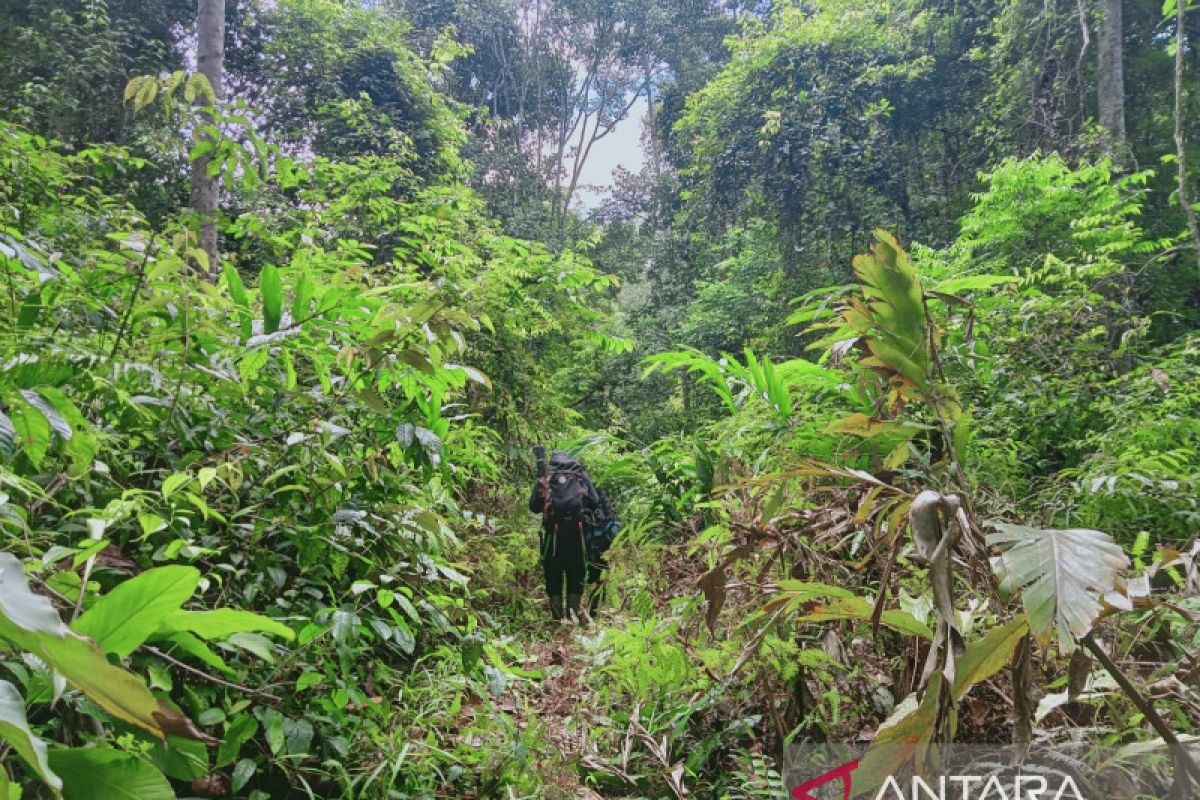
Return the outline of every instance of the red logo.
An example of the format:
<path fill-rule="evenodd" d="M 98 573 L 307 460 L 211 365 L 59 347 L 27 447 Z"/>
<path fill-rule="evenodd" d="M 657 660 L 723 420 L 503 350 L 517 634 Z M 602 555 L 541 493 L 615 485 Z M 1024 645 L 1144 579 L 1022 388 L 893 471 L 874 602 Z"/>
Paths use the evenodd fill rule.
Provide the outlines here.
<path fill-rule="evenodd" d="M 820 800 L 809 792 L 833 781 L 838 778 L 842 779 L 843 800 L 849 800 L 851 792 L 852 781 L 851 772 L 859 766 L 858 760 L 852 760 L 820 776 L 792 789 L 791 796 L 793 800 Z"/>

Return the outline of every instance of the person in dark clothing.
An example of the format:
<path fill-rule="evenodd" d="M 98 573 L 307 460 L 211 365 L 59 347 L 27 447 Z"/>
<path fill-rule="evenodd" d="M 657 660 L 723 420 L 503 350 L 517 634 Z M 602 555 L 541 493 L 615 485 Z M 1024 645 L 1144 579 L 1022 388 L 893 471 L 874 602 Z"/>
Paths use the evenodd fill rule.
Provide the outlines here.
<path fill-rule="evenodd" d="M 542 514 L 542 530 L 540 550 L 551 616 L 556 620 L 562 619 L 569 610 L 579 621 L 584 619 L 581 603 L 586 581 L 588 557 L 586 537 L 590 520 L 600 505 L 599 494 L 580 464 L 563 451 L 555 451 L 545 466 L 539 465 L 540 474 L 532 489 L 529 505 L 530 512 Z M 566 611 L 563 604 L 564 576 L 566 587 Z"/>
<path fill-rule="evenodd" d="M 590 589 L 589 613 L 595 615 L 601 599 L 603 571 L 609 567 L 604 556 L 613 542 L 620 527 L 613 508 L 602 487 L 595 486 L 599 502 L 588 525 L 585 538 L 588 554 L 587 583 Z"/>

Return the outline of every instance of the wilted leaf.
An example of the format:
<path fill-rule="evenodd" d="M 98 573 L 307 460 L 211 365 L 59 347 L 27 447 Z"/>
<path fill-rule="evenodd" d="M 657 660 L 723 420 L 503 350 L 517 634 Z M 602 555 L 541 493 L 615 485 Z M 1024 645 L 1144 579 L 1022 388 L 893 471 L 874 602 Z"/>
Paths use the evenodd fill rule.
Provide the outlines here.
<path fill-rule="evenodd" d="M 862 597 L 838 598 L 827 604 L 819 604 L 810 609 L 804 614 L 797 617 L 798 621 L 818 622 L 836 620 L 855 620 L 865 622 L 871 621 L 875 609 L 869 601 Z M 930 641 L 934 637 L 929 627 L 902 610 L 891 609 L 883 612 L 879 619 L 882 624 L 902 633 L 919 636 Z"/>
<path fill-rule="evenodd" d="M 705 619 L 710 632 L 715 635 L 715 623 L 724 605 L 726 597 L 726 589 L 727 573 L 724 562 L 700 577 L 697 581 L 697 585 L 703 592 L 706 600 Z"/>

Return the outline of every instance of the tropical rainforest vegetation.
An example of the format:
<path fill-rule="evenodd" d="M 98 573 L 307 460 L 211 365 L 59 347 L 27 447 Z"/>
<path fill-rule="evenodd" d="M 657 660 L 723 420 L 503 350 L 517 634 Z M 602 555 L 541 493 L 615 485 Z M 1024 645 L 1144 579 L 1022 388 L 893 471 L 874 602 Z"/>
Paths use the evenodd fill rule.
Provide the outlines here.
<path fill-rule="evenodd" d="M 1186 0 L 204 0 L 8 0 L 0 5 L 0 788 L 0 798 L 784 798 L 784 753 L 797 742 L 1086 744 L 1117 765 L 1200 735 L 1200 228 L 1200 8 Z M 592 624 L 553 625 L 544 611 L 535 517 L 525 512 L 537 443 L 571 450 L 606 489 L 623 522 Z M 610 186 L 588 186 L 588 163 L 642 119 L 641 168 L 618 170 Z M 1181 750 L 1152 763 L 1183 798 L 1200 783 L 1196 754 Z"/>

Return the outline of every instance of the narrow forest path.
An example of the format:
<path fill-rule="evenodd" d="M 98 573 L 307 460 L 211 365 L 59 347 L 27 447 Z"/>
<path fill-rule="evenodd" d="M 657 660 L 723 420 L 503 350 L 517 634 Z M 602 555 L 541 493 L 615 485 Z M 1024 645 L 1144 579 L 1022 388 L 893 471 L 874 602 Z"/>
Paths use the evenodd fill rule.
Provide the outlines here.
<path fill-rule="evenodd" d="M 527 709 L 534 719 L 525 721 L 541 726 L 549 752 L 538 764 L 548 788 L 553 787 L 567 796 L 594 800 L 602 796 L 581 783 L 581 765 L 588 752 L 588 746 L 585 704 L 581 702 L 587 678 L 587 664 L 583 659 L 579 636 L 590 631 L 573 624 L 552 624 L 546 637 L 532 642 L 528 650 L 534 668 L 542 671 L 545 675 L 529 692 Z"/>

